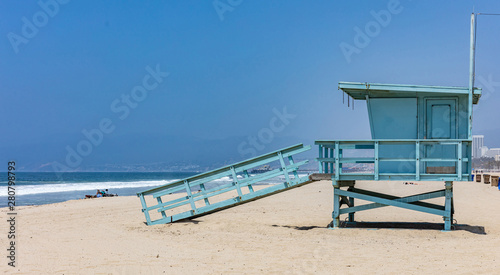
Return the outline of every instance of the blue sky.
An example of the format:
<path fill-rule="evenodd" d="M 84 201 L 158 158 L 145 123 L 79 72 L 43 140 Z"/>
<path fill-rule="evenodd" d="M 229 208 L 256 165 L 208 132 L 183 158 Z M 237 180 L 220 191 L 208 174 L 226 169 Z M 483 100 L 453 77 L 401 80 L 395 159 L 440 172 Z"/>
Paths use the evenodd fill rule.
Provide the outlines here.
<path fill-rule="evenodd" d="M 468 86 L 470 16 L 474 4 L 476 12 L 500 13 L 498 1 L 273 1 L 227 0 L 211 1 L 69 1 L 41 0 L 42 5 L 34 1 L 0 1 L 0 94 L 2 102 L 0 126 L 2 130 L 0 155 L 3 162 L 14 158 L 25 170 L 39 170 L 54 162 L 64 163 L 69 150 L 76 150 L 82 140 L 90 141 L 80 149 L 88 153 L 71 169 L 81 170 L 90 165 L 142 163 L 179 160 L 190 162 L 216 158 L 238 160 L 250 156 L 249 149 L 258 154 L 295 143 L 337 138 L 362 139 L 370 138 L 365 102 L 356 102 L 354 111 L 342 103 L 342 93 L 336 89 L 339 81 L 461 86 Z M 486 135 L 485 145 L 500 148 L 500 127 L 497 122 L 500 99 L 499 37 L 500 16 L 482 17 L 478 20 L 477 75 L 483 79 L 475 83 L 488 95 L 474 112 L 474 133 Z M 342 43 L 356 47 L 356 28 L 363 30 L 376 21 L 378 25 L 361 47 L 347 58 L 341 48 Z M 266 134 L 266 142 L 256 146 L 250 145 L 249 138 Z M 98 134 L 89 139 L 81 131 L 92 132 L 99 128 L 103 138 Z M 391 16 L 379 22 L 374 14 L 387 14 Z M 164 75 L 159 83 L 150 70 Z M 106 134 L 99 126 L 105 124 Z"/>

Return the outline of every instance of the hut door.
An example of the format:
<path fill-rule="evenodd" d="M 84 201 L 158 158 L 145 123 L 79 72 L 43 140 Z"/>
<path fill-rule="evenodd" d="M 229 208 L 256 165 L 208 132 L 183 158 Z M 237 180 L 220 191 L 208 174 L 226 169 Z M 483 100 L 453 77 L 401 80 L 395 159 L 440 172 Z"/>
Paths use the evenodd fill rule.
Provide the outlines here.
<path fill-rule="evenodd" d="M 426 116 L 427 120 L 427 124 L 426 139 L 456 139 L 456 101 L 453 99 L 427 99 L 427 112 Z"/>
<path fill-rule="evenodd" d="M 457 139 L 457 125 L 456 99 L 426 99 L 426 139 Z M 451 145 L 428 145 L 425 150 L 427 157 L 431 158 L 448 159 L 456 157 L 456 147 Z M 426 162 L 426 172 L 436 174 L 455 174 L 456 168 L 456 162 Z"/>

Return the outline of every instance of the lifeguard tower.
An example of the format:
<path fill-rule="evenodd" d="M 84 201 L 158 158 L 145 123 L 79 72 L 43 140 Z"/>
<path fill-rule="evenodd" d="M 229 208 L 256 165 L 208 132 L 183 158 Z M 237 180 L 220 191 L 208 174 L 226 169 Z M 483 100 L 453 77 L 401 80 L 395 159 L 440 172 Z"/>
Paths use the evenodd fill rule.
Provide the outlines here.
<path fill-rule="evenodd" d="M 334 206 L 332 228 L 339 228 L 341 214 L 348 214 L 348 222 L 354 222 L 354 212 L 389 206 L 393 206 L 442 216 L 444 220 L 444 231 L 450 231 L 453 220 L 453 181 L 470 181 L 472 177 L 472 118 L 473 104 L 477 104 L 481 95 L 481 89 L 474 87 L 475 71 L 476 14 L 472 13 L 471 21 L 469 87 L 454 87 L 384 84 L 340 82 L 338 87 L 354 100 L 366 100 L 372 140 L 319 140 L 314 143 L 319 146 L 319 172 L 332 179 L 334 190 Z M 413 181 L 444 181 L 445 189 L 426 193 L 400 197 L 355 188 L 356 180 L 386 181 L 390 180 Z M 353 164 L 371 164 L 371 170 L 360 172 L 347 171 L 346 166 Z M 371 156 L 361 155 L 348 156 L 347 151 L 359 151 L 365 149 L 371 150 Z M 445 200 L 444 206 L 421 201 L 444 196 Z M 355 206 L 354 199 L 359 199 L 372 202 L 368 204 Z"/>
<path fill-rule="evenodd" d="M 450 230 L 453 217 L 453 181 L 469 181 L 471 177 L 471 150 L 472 142 L 469 136 L 469 108 L 473 108 L 469 101 L 476 105 L 481 95 L 481 89 L 475 88 L 471 96 L 468 88 L 385 84 L 340 82 L 338 88 L 356 100 L 366 100 L 372 138 L 371 140 L 319 140 L 314 143 L 319 146 L 319 172 L 330 175 L 333 181 L 334 195 L 333 228 L 339 227 L 339 217 L 343 214 L 349 214 L 348 220 L 354 223 L 354 213 L 365 210 L 386 206 L 395 206 L 442 216 L 445 223 L 445 230 Z M 398 197 L 355 188 L 356 180 L 385 181 L 389 180 L 408 181 L 445 181 L 445 189 L 423 194 L 412 195 L 407 197 Z M 365 164 L 365 172 L 347 171 L 346 166 L 360 163 Z M 445 196 L 445 206 L 420 201 Z M 374 202 L 366 205 L 355 206 L 354 198 Z M 364 155 L 355 153 L 363 149 Z M 342 204 L 348 207 L 341 208 Z"/>

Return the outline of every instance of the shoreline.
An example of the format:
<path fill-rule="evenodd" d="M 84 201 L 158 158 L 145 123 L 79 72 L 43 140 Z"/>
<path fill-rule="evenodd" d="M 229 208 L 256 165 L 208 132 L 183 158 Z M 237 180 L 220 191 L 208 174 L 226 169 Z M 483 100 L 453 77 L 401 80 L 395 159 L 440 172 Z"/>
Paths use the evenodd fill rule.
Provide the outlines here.
<path fill-rule="evenodd" d="M 106 173 L 85 173 L 65 173 L 59 178 L 53 173 L 46 174 L 26 172 L 17 176 L 16 183 L 15 192 L 18 205 L 40 205 L 83 198 L 87 195 L 94 195 L 98 189 L 109 189 L 108 193 L 118 194 L 118 196 L 125 196 L 130 195 L 134 196 L 139 192 L 181 180 L 191 174 L 181 172 L 169 173 L 144 173 L 140 172 L 120 173 L 113 175 Z M 0 207 L 7 207 L 7 187 L 0 192 Z M 206 185 L 207 189 L 212 185 L 225 184 L 232 182 L 231 177 L 225 177 Z M 280 179 L 270 179 L 268 184 L 275 184 L 279 183 Z"/>

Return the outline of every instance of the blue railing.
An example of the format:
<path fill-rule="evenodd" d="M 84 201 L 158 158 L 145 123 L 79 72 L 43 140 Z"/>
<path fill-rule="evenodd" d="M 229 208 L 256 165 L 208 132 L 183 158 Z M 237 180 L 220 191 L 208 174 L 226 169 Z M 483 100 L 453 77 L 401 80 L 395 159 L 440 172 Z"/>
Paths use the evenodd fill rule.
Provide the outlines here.
<path fill-rule="evenodd" d="M 253 200 L 303 184 L 309 181 L 308 177 L 299 177 L 298 170 L 301 165 L 306 164 L 308 160 L 294 162 L 293 156 L 311 149 L 311 147 L 300 144 L 279 150 L 247 160 L 204 173 L 141 192 L 137 193 L 141 201 L 143 211 L 148 225 L 167 223 L 188 218 L 192 218 L 210 213 L 245 202 Z M 269 186 L 258 190 L 254 190 L 254 185 L 276 177 L 282 177 L 281 183 Z M 277 168 L 254 175 L 249 174 L 253 169 L 274 162 L 279 163 Z M 226 177 L 230 177 L 232 182 L 220 185 L 211 186 L 209 183 Z"/>
<path fill-rule="evenodd" d="M 418 181 L 422 180 L 445 181 L 469 181 L 471 177 L 471 140 L 461 139 L 423 139 L 397 140 L 379 139 L 377 140 L 321 140 L 314 143 L 319 146 L 319 155 L 318 160 L 320 173 L 331 173 L 333 180 L 412 180 Z M 362 167 L 355 170 L 351 169 L 348 172 L 345 164 L 355 164 Z M 369 152 L 363 151 L 359 149 L 369 149 Z M 349 149 L 350 156 L 346 154 Z M 360 156 L 359 152 L 366 154 Z M 366 157 L 367 153 L 372 154 Z"/>

